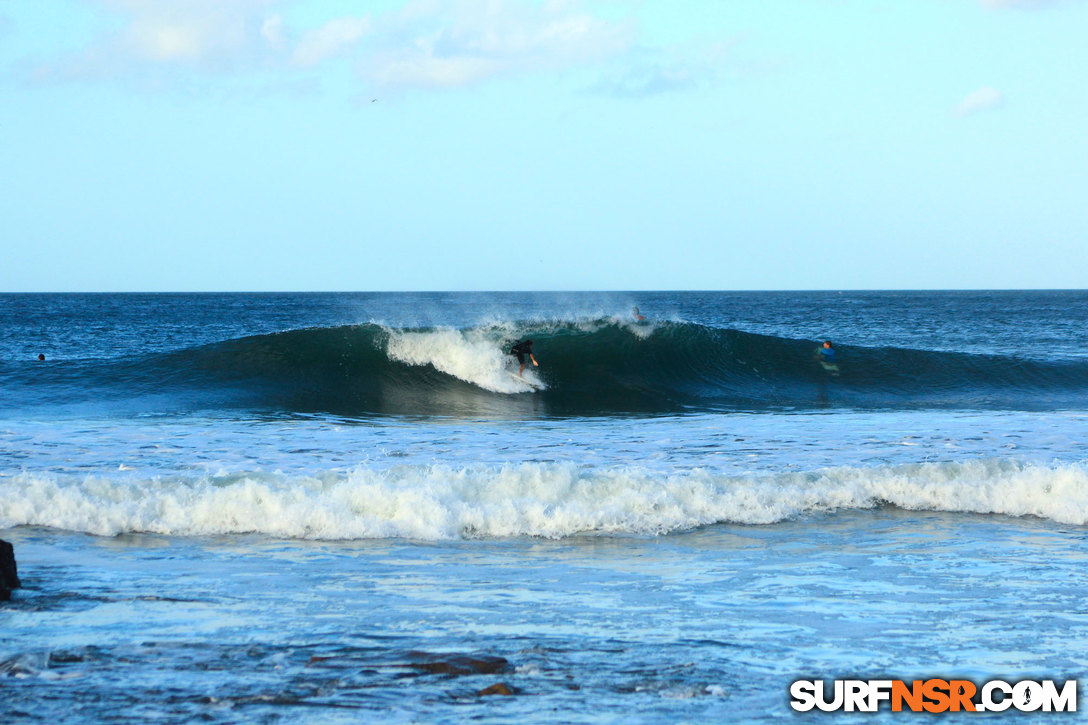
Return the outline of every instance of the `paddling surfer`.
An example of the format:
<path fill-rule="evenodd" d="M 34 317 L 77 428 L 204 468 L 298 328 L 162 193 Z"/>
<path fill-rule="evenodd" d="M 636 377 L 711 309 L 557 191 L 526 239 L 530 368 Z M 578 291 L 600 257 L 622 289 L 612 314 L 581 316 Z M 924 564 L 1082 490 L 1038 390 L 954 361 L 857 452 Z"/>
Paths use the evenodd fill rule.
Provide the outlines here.
<path fill-rule="evenodd" d="M 836 351 L 832 345 L 831 341 L 823 341 L 822 347 L 817 349 L 815 357 L 824 369 L 833 376 L 839 376 L 839 368 L 836 361 Z"/>

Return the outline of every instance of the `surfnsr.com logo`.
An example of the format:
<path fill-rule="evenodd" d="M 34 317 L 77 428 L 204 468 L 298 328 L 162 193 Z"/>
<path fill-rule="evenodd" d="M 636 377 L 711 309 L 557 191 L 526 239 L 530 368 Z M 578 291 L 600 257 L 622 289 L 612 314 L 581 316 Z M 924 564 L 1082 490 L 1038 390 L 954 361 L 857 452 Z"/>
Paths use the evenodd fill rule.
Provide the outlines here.
<path fill-rule="evenodd" d="M 828 688 L 822 680 L 796 680 L 790 686 L 791 706 L 795 711 L 806 712 L 816 709 L 826 712 L 878 712 L 884 705 L 893 712 L 1000 712 L 1012 709 L 1022 712 L 1075 712 L 1077 708 L 1077 680 L 1067 680 L 1059 686 L 1054 680 L 1023 680 L 1011 683 L 1001 680 L 991 680 L 979 686 L 969 680 L 957 679 L 934 679 L 924 680 L 834 680 Z"/>

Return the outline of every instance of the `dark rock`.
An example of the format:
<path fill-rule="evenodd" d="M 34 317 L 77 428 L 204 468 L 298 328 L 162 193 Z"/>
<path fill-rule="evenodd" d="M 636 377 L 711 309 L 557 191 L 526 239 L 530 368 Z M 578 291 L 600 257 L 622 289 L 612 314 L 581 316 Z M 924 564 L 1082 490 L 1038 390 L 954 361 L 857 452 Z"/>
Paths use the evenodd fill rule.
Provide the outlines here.
<path fill-rule="evenodd" d="M 17 575 L 17 568 L 12 545 L 8 542 L 0 540 L 0 601 L 6 601 L 10 599 L 10 590 L 20 587 L 21 583 Z"/>
<path fill-rule="evenodd" d="M 477 695 L 482 697 L 494 695 L 511 696 L 515 694 L 514 690 L 505 684 L 500 682 L 490 686 L 478 692 Z"/>
<path fill-rule="evenodd" d="M 453 655 L 448 656 L 430 655 L 423 653 L 413 653 L 424 661 L 412 663 L 407 666 L 413 669 L 419 670 L 433 674 L 443 674 L 452 676 L 482 674 L 493 674 L 509 668 L 509 662 L 502 657 Z"/>

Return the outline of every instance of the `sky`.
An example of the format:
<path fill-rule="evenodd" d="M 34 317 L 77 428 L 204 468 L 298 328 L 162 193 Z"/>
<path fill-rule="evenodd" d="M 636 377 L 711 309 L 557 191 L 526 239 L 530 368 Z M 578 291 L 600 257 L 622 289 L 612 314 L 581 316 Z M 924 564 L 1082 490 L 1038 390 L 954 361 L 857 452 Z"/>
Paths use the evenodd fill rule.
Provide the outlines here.
<path fill-rule="evenodd" d="M 1088 0 L 20 0 L 0 0 L 0 291 L 997 289 L 1088 288 Z"/>

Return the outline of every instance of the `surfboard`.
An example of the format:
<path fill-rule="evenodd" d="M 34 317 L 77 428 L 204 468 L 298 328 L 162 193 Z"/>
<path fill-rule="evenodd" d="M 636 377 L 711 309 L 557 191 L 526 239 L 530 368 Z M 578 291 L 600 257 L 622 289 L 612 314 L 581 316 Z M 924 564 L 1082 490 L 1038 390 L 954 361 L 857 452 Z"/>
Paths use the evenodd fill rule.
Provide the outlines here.
<path fill-rule="evenodd" d="M 511 371 L 507 371 L 511 377 L 519 382 L 526 384 L 537 391 L 544 389 L 540 384 L 528 378 Z"/>

